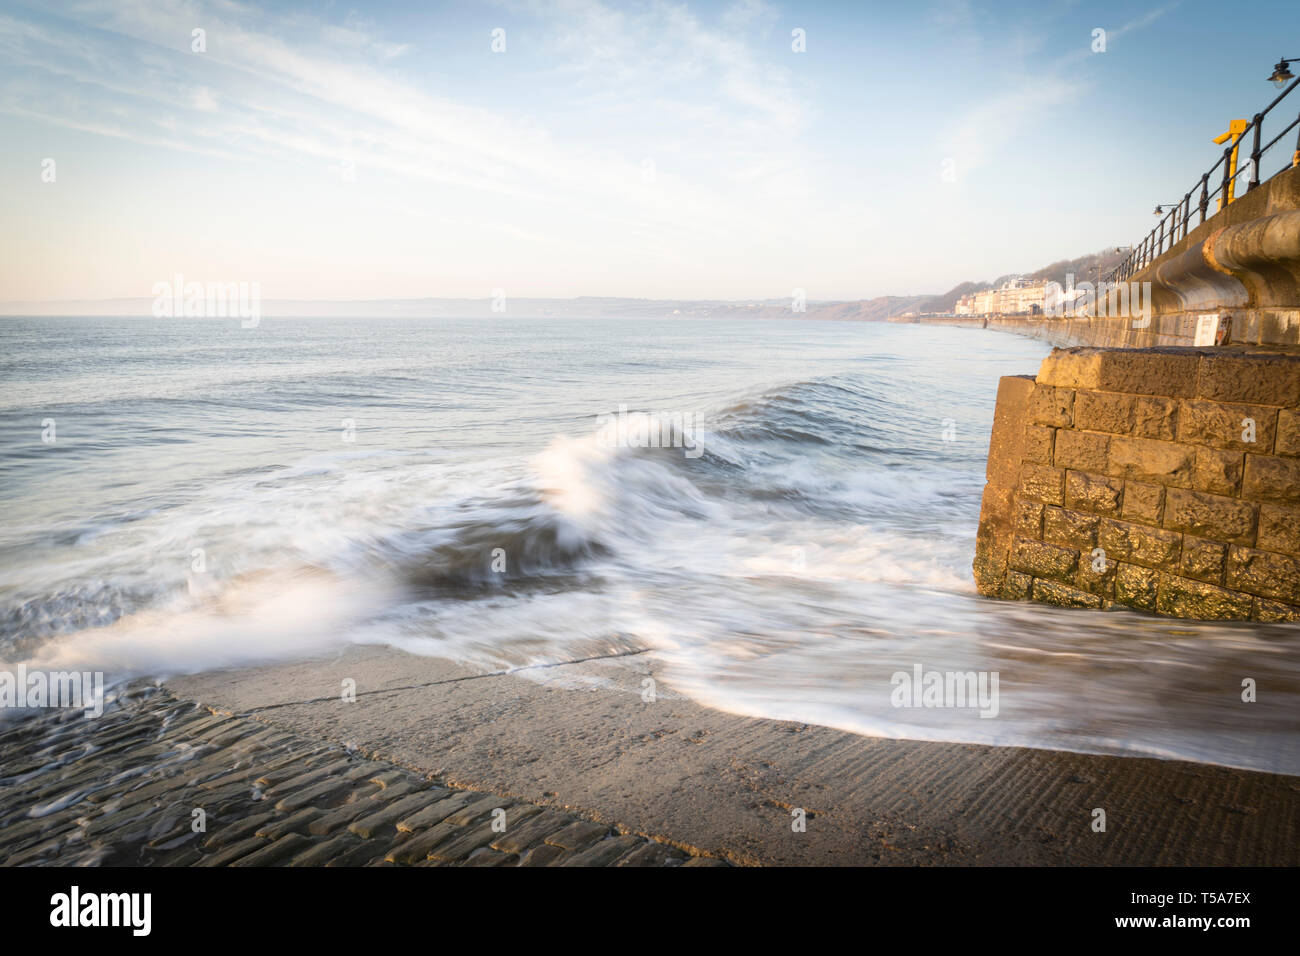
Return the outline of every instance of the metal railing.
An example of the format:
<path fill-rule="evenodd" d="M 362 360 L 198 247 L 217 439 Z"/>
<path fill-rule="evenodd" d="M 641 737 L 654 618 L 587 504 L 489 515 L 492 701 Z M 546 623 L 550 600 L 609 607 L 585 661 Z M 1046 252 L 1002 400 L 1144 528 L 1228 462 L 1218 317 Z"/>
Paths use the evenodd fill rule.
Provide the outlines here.
<path fill-rule="evenodd" d="M 1262 124 L 1265 117 L 1300 84 L 1298 77 L 1266 107 L 1255 115 L 1238 137 L 1229 143 L 1216 163 L 1200 177 L 1199 181 L 1163 216 L 1158 224 L 1106 278 L 1107 283 L 1122 281 L 1147 266 L 1188 234 L 1193 213 L 1199 211 L 1198 225 L 1205 222 L 1210 201 L 1220 196 L 1220 210 L 1237 197 L 1236 180 L 1244 173 L 1248 173 L 1246 192 L 1261 186 L 1260 165 L 1263 155 L 1300 124 L 1300 114 L 1267 143 L 1261 145 Z M 1234 153 L 1253 132 L 1250 159 L 1233 171 Z M 1300 134 L 1298 134 L 1295 155 L 1283 169 L 1300 164 Z M 1194 211 L 1191 199 L 1199 186 L 1199 197 Z M 1217 184 L 1211 192 L 1211 178 L 1217 179 Z"/>

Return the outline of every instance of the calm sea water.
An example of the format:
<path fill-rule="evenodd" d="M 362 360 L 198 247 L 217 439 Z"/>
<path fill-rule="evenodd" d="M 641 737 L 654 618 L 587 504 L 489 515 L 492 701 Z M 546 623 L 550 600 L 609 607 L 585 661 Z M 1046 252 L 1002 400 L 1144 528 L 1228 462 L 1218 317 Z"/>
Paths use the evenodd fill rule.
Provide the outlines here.
<path fill-rule="evenodd" d="M 110 680 L 328 654 L 348 643 L 383 643 L 493 669 L 647 648 L 662 661 L 671 690 L 734 712 L 826 724 L 856 733 L 1163 755 L 1300 774 L 1300 629 L 1160 620 L 1127 611 L 1083 612 L 984 600 L 974 593 L 970 568 L 997 377 L 1035 372 L 1046 348 L 1019 337 L 956 329 L 800 321 L 396 320 L 265 319 L 253 330 L 228 320 L 0 319 L 0 664 L 105 670 Z M 998 672 L 999 716 L 986 720 L 973 709 L 892 707 L 892 674 L 924 670 Z M 627 429 L 684 416 L 695 449 L 619 447 L 598 426 L 625 405 Z M 1244 677 L 1259 684 L 1258 703 L 1240 702 Z"/>

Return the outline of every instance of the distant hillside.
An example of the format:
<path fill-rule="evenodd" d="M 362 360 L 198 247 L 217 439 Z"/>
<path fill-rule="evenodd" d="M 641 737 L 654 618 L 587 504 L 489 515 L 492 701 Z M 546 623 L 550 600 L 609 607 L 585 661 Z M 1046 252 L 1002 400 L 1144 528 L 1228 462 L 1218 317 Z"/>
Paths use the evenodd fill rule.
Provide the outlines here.
<path fill-rule="evenodd" d="M 836 301 L 809 300 L 803 312 L 793 312 L 791 298 L 739 300 L 658 300 L 612 297 L 544 298 L 512 297 L 499 303 L 487 298 L 473 299 L 432 298 L 377 300 L 301 300 L 267 299 L 260 301 L 261 317 L 355 317 L 398 318 L 445 317 L 465 318 L 494 317 L 501 311 L 513 318 L 616 318 L 637 319 L 748 318 L 813 319 L 840 321 L 880 321 L 909 313 L 951 313 L 959 297 L 1002 284 L 1010 275 L 992 281 L 966 281 L 941 294 L 878 297 L 864 300 Z M 85 316 L 90 315 L 152 317 L 154 300 L 144 298 L 89 301 L 0 301 L 0 316 Z M 1111 249 L 1069 260 L 1060 261 L 1028 274 L 1030 278 L 1051 280 L 1064 284 L 1067 273 L 1073 273 L 1078 281 L 1095 281 L 1099 272 L 1104 277 L 1128 252 Z"/>
<path fill-rule="evenodd" d="M 1095 282 L 1109 273 L 1128 255 L 1129 249 L 1109 248 L 1077 258 L 1055 262 L 1031 273 L 1010 273 L 989 281 L 966 281 L 940 295 L 900 300 L 911 304 L 899 306 L 887 316 L 897 316 L 909 311 L 921 313 L 951 313 L 960 298 L 973 292 L 998 287 L 1012 278 L 1022 275 L 1032 280 L 1054 281 L 1065 287 L 1067 275 L 1073 274 L 1075 283 L 1086 281 Z M 885 299 L 875 299 L 872 303 L 882 303 Z"/>
<path fill-rule="evenodd" d="M 340 301 L 265 299 L 260 302 L 260 315 L 267 318 L 285 317 L 472 318 L 505 316 L 528 318 L 619 318 L 632 319 L 757 318 L 851 320 L 881 320 L 905 311 L 915 311 L 932 296 L 884 296 L 868 300 L 844 301 L 808 301 L 803 312 L 794 312 L 790 298 L 731 301 L 715 300 L 661 300 L 603 297 L 583 297 L 568 299 L 512 297 L 500 303 L 504 307 L 499 314 L 492 299 L 458 299 L 344 300 Z M 92 301 L 0 302 L 0 316 L 82 316 L 91 315 L 152 317 L 153 302 L 148 298 Z"/>
<path fill-rule="evenodd" d="M 806 317 L 825 320 L 860 321 L 879 321 L 910 311 L 922 311 L 921 307 L 932 297 L 924 296 L 899 297 L 895 296 L 884 296 L 873 299 L 836 303 L 810 303 Z"/>
<path fill-rule="evenodd" d="M 960 284 L 944 294 L 924 299 L 914 311 L 922 312 L 951 313 L 956 303 L 961 297 L 988 287 L 987 283 L 968 281 Z"/>
<path fill-rule="evenodd" d="M 1103 278 L 1118 265 L 1129 253 L 1129 249 L 1118 249 L 1110 247 L 1102 251 L 1074 259 L 1055 262 L 1033 273 L 1029 274 L 1030 278 L 1057 282 L 1064 287 L 1067 274 L 1073 274 L 1075 283 L 1085 281 L 1096 282 L 1099 277 Z"/>

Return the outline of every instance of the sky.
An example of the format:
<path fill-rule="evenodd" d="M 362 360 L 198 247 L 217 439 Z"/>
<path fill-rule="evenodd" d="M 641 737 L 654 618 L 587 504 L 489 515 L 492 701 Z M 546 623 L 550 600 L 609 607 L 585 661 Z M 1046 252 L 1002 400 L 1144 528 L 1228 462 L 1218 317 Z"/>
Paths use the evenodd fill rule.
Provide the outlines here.
<path fill-rule="evenodd" d="M 1179 199 L 1219 155 L 1213 137 L 1275 96 L 1266 79 L 1279 56 L 1300 55 L 1300 2 L 1279 0 L 1231 5 L 1196 0 L 822 3 L 511 0 L 504 2 L 247 3 L 230 0 L 0 0 L 0 301 L 148 297 L 158 281 L 258 282 L 263 299 L 613 296 L 700 299 L 785 298 L 800 288 L 810 301 L 930 293 L 1139 240 L 1154 224 L 1153 205 Z"/>

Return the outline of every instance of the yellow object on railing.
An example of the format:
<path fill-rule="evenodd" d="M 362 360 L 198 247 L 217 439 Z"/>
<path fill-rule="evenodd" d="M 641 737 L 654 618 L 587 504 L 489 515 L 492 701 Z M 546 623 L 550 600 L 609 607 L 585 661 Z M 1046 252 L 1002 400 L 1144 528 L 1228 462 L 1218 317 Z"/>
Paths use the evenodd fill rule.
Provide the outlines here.
<path fill-rule="evenodd" d="M 1230 139 L 1232 143 L 1232 150 L 1229 163 L 1227 186 L 1224 195 L 1220 195 L 1218 210 L 1222 209 L 1226 203 L 1231 203 L 1234 199 L 1235 178 L 1237 171 L 1238 149 L 1238 142 L 1248 126 L 1250 122 L 1242 118 L 1230 122 L 1228 131 L 1212 140 L 1215 144 L 1222 145 Z"/>

